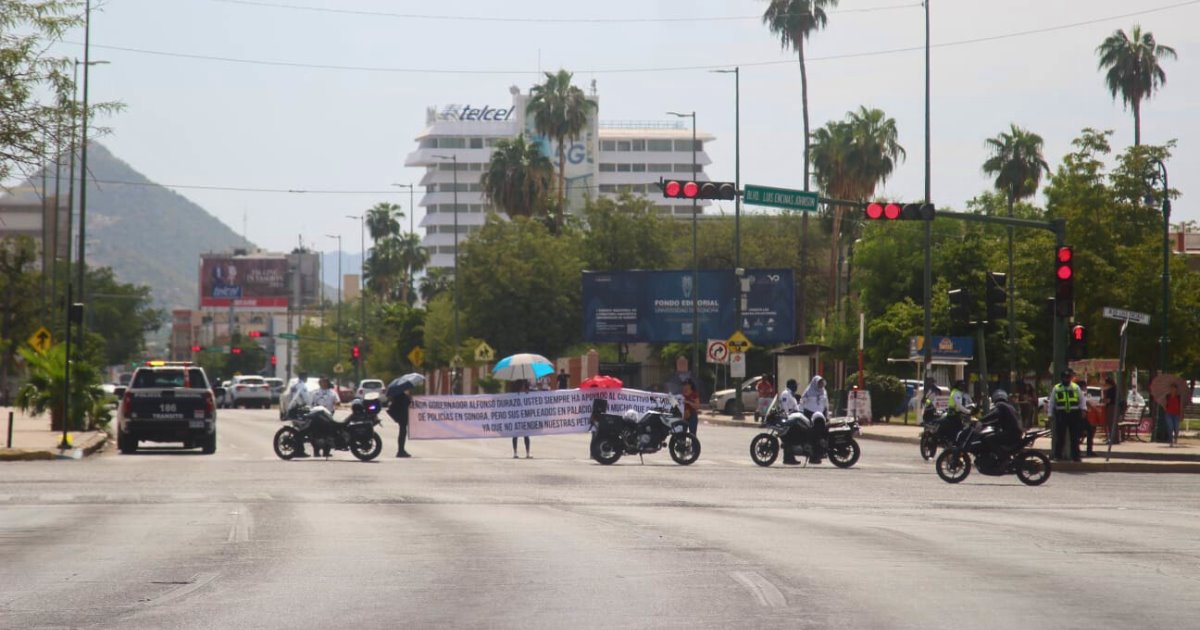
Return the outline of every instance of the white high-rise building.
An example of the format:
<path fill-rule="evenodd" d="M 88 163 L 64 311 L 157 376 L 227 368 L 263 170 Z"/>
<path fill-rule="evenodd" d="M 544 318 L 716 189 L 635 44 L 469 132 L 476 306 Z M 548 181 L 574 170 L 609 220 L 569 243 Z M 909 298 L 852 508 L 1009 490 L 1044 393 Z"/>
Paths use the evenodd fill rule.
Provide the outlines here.
<path fill-rule="evenodd" d="M 425 210 L 423 244 L 430 253 L 429 268 L 451 268 L 454 261 L 455 192 L 455 164 L 457 160 L 457 223 L 460 243 L 483 226 L 489 208 L 483 196 L 480 181 L 496 141 L 514 138 L 523 133 L 534 142 L 540 144 L 557 169 L 557 146 L 535 132 L 525 111 L 529 97 L 510 87 L 511 103 L 504 105 L 475 103 L 427 108 L 426 128 L 417 136 L 418 148 L 408 155 L 404 164 L 427 169 L 421 181 L 426 190 L 419 203 Z M 584 132 L 566 151 L 567 206 L 570 212 L 581 212 L 585 195 L 594 197 L 628 192 L 653 198 L 661 212 L 680 217 L 691 217 L 693 202 L 663 199 L 656 183 L 662 178 L 709 180 L 704 168 L 712 163 L 703 147 L 714 137 L 697 131 L 695 151 L 695 178 L 689 177 L 693 167 L 692 126 L 686 119 L 651 122 L 599 122 L 597 109 Z M 699 210 L 702 214 L 709 201 L 699 201 Z M 588 98 L 600 103 L 594 93 Z"/>

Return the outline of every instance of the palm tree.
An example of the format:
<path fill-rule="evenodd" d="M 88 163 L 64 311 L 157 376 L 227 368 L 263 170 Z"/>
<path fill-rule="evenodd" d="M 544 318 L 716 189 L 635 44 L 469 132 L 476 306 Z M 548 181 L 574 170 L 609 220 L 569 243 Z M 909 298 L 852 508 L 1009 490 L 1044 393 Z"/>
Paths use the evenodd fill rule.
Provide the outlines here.
<path fill-rule="evenodd" d="M 556 73 L 545 72 L 546 82 L 532 87 L 527 107 L 532 116 L 536 131 L 555 141 L 557 145 L 559 182 L 558 187 L 558 204 L 555 226 L 560 228 L 565 212 L 565 163 L 566 141 L 576 140 L 587 127 L 590 115 L 597 107 L 596 102 L 587 98 L 583 90 L 571 84 L 573 74 L 561 69 Z"/>
<path fill-rule="evenodd" d="M 497 141 L 481 181 L 484 197 L 492 204 L 510 217 L 522 216 L 535 217 L 544 211 L 545 202 L 554 178 L 554 167 L 537 145 L 527 142 L 524 136 Z"/>
<path fill-rule="evenodd" d="M 365 274 L 368 286 L 385 300 L 394 299 L 396 295 L 395 288 L 398 280 L 402 276 L 404 269 L 404 263 L 402 255 L 402 238 L 397 234 L 391 234 L 384 237 L 372 248 L 365 265 Z"/>
<path fill-rule="evenodd" d="M 28 380 L 19 390 L 15 401 L 16 407 L 35 416 L 50 411 L 51 429 L 55 431 L 62 430 L 66 412 L 66 381 L 67 368 L 65 344 L 56 344 L 44 353 L 37 353 L 28 348 L 21 348 L 19 352 L 25 361 L 29 376 Z M 96 415 L 97 410 L 107 406 L 108 396 L 100 386 L 99 372 L 93 367 L 82 361 L 71 361 L 71 415 L 70 430 L 83 430 L 85 416 L 94 422 L 104 417 Z"/>
<path fill-rule="evenodd" d="M 1096 51 L 1099 56 L 1099 70 L 1107 68 L 1106 82 L 1114 100 L 1119 93 L 1125 105 L 1133 109 L 1135 128 L 1135 146 L 1140 146 L 1141 101 L 1150 99 L 1156 89 L 1166 83 L 1166 74 L 1159 64 L 1160 60 L 1178 58 L 1173 48 L 1156 43 L 1152 33 L 1142 31 L 1140 25 L 1134 25 L 1130 36 L 1120 29 L 1105 39 Z"/>
<path fill-rule="evenodd" d="M 780 39 L 781 47 L 793 49 L 797 52 L 801 76 L 804 141 L 804 171 L 803 182 L 805 191 L 809 191 L 810 129 L 809 123 L 807 74 L 804 59 L 804 42 L 813 32 L 824 28 L 827 23 L 826 7 L 832 8 L 837 6 L 839 0 L 769 0 L 769 4 L 763 15 L 763 23 Z M 803 343 L 806 336 L 806 319 L 804 313 L 806 306 L 808 227 L 808 213 L 803 213 L 801 225 L 801 276 L 799 301 L 798 336 Z"/>
<path fill-rule="evenodd" d="M 399 234 L 401 228 L 400 221 L 405 216 L 400 206 L 392 203 L 380 202 L 367 211 L 366 226 L 374 244 L 378 244 L 381 239 L 391 235 Z"/>
<path fill-rule="evenodd" d="M 416 273 L 424 269 L 430 260 L 429 250 L 422 246 L 420 236 L 414 233 L 408 233 L 399 237 L 398 250 L 398 255 L 404 271 L 404 276 L 401 288 L 401 300 L 403 304 L 411 305 L 410 298 L 413 294 L 413 278 Z"/>
<path fill-rule="evenodd" d="M 428 304 L 435 297 L 441 293 L 449 291 L 454 280 L 453 274 L 450 268 L 431 268 L 421 279 L 419 285 L 419 293 L 422 301 Z"/>
<path fill-rule="evenodd" d="M 858 110 L 849 112 L 845 120 L 831 122 L 814 133 L 812 156 L 815 178 L 827 197 L 861 202 L 869 199 L 874 193 L 877 186 L 885 182 L 894 172 L 897 161 L 904 159 L 906 152 L 898 141 L 898 131 L 895 119 L 887 117 L 884 111 L 861 106 Z M 837 303 L 837 263 L 845 213 L 844 206 L 834 205 L 831 249 L 830 254 L 830 310 Z"/>
<path fill-rule="evenodd" d="M 1009 132 L 1002 132 L 997 137 L 988 139 L 985 144 L 992 153 L 982 166 L 984 172 L 995 177 L 994 187 L 1006 196 L 1008 204 L 1008 217 L 1013 217 L 1015 201 L 1036 195 L 1043 173 L 1048 174 L 1050 169 L 1042 154 L 1043 140 L 1039 135 L 1023 129 L 1011 123 Z M 1010 378 L 1015 371 L 1015 324 L 1014 320 L 1015 294 L 1013 227 L 1009 227 L 1007 231 L 1008 258 L 1007 285 L 1008 300 Z"/>

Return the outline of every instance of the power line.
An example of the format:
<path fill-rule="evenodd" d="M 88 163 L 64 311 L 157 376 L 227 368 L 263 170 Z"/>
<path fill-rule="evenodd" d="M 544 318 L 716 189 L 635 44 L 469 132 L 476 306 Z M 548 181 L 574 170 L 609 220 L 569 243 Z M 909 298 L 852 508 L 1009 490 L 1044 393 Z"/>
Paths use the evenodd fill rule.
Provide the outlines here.
<path fill-rule="evenodd" d="M 619 24 L 642 23 L 692 23 L 761 20 L 762 15 L 703 16 L 683 15 L 675 17 L 622 17 L 608 18 L 602 17 L 580 18 L 524 17 L 428 14 L 390 12 L 324 7 L 257 0 L 209 0 L 218 3 L 265 8 L 319 13 L 417 20 L 540 24 Z M 905 3 L 907 4 L 832 10 L 826 13 L 870 13 L 920 7 L 921 3 Z"/>
<path fill-rule="evenodd" d="M 92 43 L 92 48 L 157 56 L 250 65 L 312 69 L 391 73 L 459 75 L 540 75 L 537 70 L 440 69 L 322 64 L 242 58 L 184 53 L 128 47 L 96 44 Z M 1052 26 L 933 44 L 932 48 L 949 48 L 1059 31 L 1115 20 L 1128 18 L 1200 4 L 1200 0 L 1189 0 L 1182 2 L 1138 11 Z M 793 64 L 793 59 L 749 62 L 729 62 L 718 64 L 658 67 L 591 69 L 574 70 L 576 74 L 619 74 L 702 71 L 739 66 L 743 68 Z M 807 58 L 811 62 L 816 62 L 878 56 L 925 50 L 922 45 Z M 65 42 L 81 46 L 80 42 Z M 213 0 L 223 2 L 232 0 Z M 237 0 L 247 2 L 252 0 Z"/>
<path fill-rule="evenodd" d="M 304 194 L 402 194 L 398 189 L 378 190 L 352 189 L 302 189 L 280 188 L 239 187 L 233 186 L 174 184 L 151 182 L 141 182 L 114 180 L 102 180 L 96 179 L 94 183 L 105 184 L 150 187 L 158 186 L 166 188 L 179 189 L 259 193 Z"/>

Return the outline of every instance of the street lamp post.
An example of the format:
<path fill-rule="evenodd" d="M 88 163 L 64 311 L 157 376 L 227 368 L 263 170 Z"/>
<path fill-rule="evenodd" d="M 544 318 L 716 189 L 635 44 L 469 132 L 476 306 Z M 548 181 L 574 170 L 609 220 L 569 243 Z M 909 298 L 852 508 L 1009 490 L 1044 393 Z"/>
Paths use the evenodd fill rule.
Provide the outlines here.
<path fill-rule="evenodd" d="M 1161 277 L 1162 303 L 1159 374 L 1166 374 L 1168 367 L 1170 289 L 1169 285 L 1170 277 L 1169 267 L 1170 259 L 1170 224 L 1171 204 L 1169 196 L 1168 173 L 1165 165 L 1161 159 L 1153 159 L 1152 162 L 1158 169 L 1153 178 L 1162 185 L 1163 242 L 1162 244 L 1163 264 Z M 1165 425 L 1165 409 L 1163 405 L 1158 406 L 1157 425 L 1153 435 L 1157 438 Z M 1173 436 L 1167 436 L 1168 442 Z"/>
<path fill-rule="evenodd" d="M 454 235 L 453 256 L 453 276 L 452 288 L 453 310 L 453 340 L 454 344 L 453 377 L 453 392 L 461 395 L 461 359 L 458 355 L 460 344 L 459 333 L 458 266 L 458 255 L 459 229 L 458 218 L 459 208 L 458 199 L 457 154 L 449 156 L 441 155 L 433 155 L 434 159 L 449 160 L 453 163 L 453 231 Z"/>
<path fill-rule="evenodd" d="M 88 147 L 89 106 L 89 70 L 91 66 L 108 64 L 108 61 L 90 61 L 90 0 L 85 3 L 85 32 L 83 72 L 82 122 L 81 157 L 80 155 L 81 170 L 79 224 L 79 248 L 77 278 L 78 294 L 82 301 L 85 295 L 85 272 L 86 266 L 85 247 L 86 241 L 87 207 Z M 82 343 L 84 326 L 82 318 L 79 323 L 80 337 Z M 75 60 L 76 67 L 81 64 Z"/>
<path fill-rule="evenodd" d="M 408 212 L 410 219 L 410 228 L 409 232 L 411 233 L 415 232 L 415 212 L 414 197 L 415 185 L 411 183 L 403 184 L 393 183 L 392 186 L 400 188 L 407 188 L 410 192 L 410 204 Z"/>
<path fill-rule="evenodd" d="M 342 312 L 342 239 L 341 235 L 333 235 L 327 234 L 327 238 L 336 239 L 338 244 L 338 281 L 337 285 L 338 293 L 338 301 L 337 322 L 335 330 L 335 357 L 337 362 L 341 362 L 340 345 L 341 334 Z"/>
<path fill-rule="evenodd" d="M 692 345 L 693 345 L 691 370 L 694 377 L 698 379 L 700 374 L 699 361 L 699 333 L 698 300 L 699 285 L 698 278 L 698 259 L 697 234 L 698 200 L 693 196 L 692 203 L 692 323 Z M 693 111 L 689 113 L 666 112 L 670 115 L 680 118 L 690 118 L 692 123 L 692 171 L 690 179 L 695 181 L 697 174 L 696 143 L 696 113 Z"/>
<path fill-rule="evenodd" d="M 740 66 L 730 70 L 716 70 L 712 72 L 726 74 L 732 73 L 735 77 L 735 235 L 735 269 L 737 273 L 738 289 L 735 301 L 735 330 L 740 330 L 742 321 L 741 298 L 741 272 L 740 253 L 741 249 L 740 234 L 740 219 L 742 199 L 740 180 Z M 744 419 L 744 410 L 742 397 L 738 394 L 735 398 L 735 419 Z M 741 382 L 736 389 L 741 390 Z"/>
<path fill-rule="evenodd" d="M 360 310 L 360 336 L 365 338 L 367 330 L 366 309 L 365 272 L 366 249 L 365 244 L 365 225 L 366 213 L 359 215 L 346 215 L 346 218 L 360 221 L 360 269 L 359 288 Z M 360 380 L 366 375 L 364 370 L 361 374 L 359 368 L 366 360 L 366 343 L 360 346 L 361 355 L 356 370 L 356 379 Z"/>

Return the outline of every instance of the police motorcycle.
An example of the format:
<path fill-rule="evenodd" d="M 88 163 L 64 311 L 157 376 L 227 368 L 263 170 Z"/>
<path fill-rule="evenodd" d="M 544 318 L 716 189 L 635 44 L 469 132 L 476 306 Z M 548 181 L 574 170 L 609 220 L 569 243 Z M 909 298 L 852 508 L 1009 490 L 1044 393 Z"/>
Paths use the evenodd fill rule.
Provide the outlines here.
<path fill-rule="evenodd" d="M 380 424 L 379 414 L 382 409 L 382 402 L 378 393 L 370 393 L 362 398 L 356 399 L 351 403 L 351 414 L 342 421 L 336 420 L 328 410 L 321 406 L 310 407 L 298 406 L 288 410 L 283 422 L 289 423 L 277 431 L 273 441 L 275 453 L 280 459 L 291 460 L 296 456 L 305 442 L 310 443 L 317 454 L 327 449 L 344 451 L 348 450 L 360 461 L 374 460 L 382 451 L 382 439 L 374 428 Z"/>
<path fill-rule="evenodd" d="M 854 436 L 860 431 L 856 419 L 829 425 L 824 415 L 819 412 L 807 415 L 802 412 L 794 412 L 785 416 L 783 410 L 778 406 L 778 394 L 766 412 L 764 425 L 768 431 L 755 436 L 750 442 L 750 456 L 756 464 L 766 467 L 773 464 L 784 447 L 791 448 L 794 455 L 805 456 L 805 466 L 812 460 L 819 460 L 823 454 L 838 468 L 847 468 L 854 466 L 861 456 L 861 449 Z"/>
<path fill-rule="evenodd" d="M 952 411 L 939 412 L 932 408 L 927 408 L 923 411 L 922 422 L 923 429 L 919 444 L 921 457 L 927 461 L 935 457 L 939 449 L 945 450 L 955 446 L 960 432 L 969 416 L 958 412 Z"/>
<path fill-rule="evenodd" d="M 701 443 L 690 430 L 682 414 L 680 402 L 672 396 L 670 407 L 655 408 L 639 415 L 637 411 L 631 409 L 620 415 L 607 413 L 609 401 L 602 399 L 594 399 L 590 417 L 592 437 L 590 452 L 592 459 L 603 465 L 615 464 L 623 455 L 638 455 L 640 459 L 645 455 L 667 448 L 672 460 L 681 465 L 689 465 L 697 461 L 701 451 Z"/>
<path fill-rule="evenodd" d="M 1048 480 L 1052 472 L 1050 460 L 1046 455 L 1031 448 L 1037 439 L 1050 434 L 1049 430 L 1036 429 L 1025 431 L 1018 446 L 1014 448 L 999 443 L 996 427 L 988 425 L 990 414 L 979 420 L 971 418 L 959 431 L 954 444 L 938 456 L 935 467 L 939 477 L 948 483 L 959 483 L 968 477 L 972 469 L 972 460 L 980 473 L 991 476 L 1002 476 L 1014 473 L 1022 483 L 1031 486 L 1041 485 Z"/>

